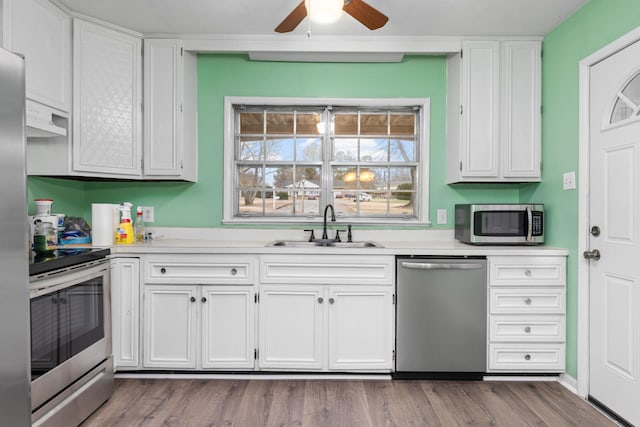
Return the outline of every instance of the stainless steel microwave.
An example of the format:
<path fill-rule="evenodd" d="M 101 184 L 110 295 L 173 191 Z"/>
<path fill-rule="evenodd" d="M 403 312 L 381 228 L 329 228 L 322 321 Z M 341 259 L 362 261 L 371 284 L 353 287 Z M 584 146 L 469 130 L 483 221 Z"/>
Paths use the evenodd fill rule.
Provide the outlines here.
<path fill-rule="evenodd" d="M 503 245 L 532 245 L 544 243 L 544 204 L 455 204 L 455 239 L 468 244 Z"/>

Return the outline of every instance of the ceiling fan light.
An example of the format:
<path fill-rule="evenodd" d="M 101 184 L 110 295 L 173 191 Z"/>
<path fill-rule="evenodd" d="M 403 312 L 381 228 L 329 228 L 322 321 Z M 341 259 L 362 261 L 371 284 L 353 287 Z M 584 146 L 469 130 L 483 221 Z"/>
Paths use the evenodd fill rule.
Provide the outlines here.
<path fill-rule="evenodd" d="M 344 4 L 344 0 L 305 0 L 305 5 L 309 18 L 315 22 L 324 24 L 328 23 L 332 23 L 336 21 L 340 18 Z"/>

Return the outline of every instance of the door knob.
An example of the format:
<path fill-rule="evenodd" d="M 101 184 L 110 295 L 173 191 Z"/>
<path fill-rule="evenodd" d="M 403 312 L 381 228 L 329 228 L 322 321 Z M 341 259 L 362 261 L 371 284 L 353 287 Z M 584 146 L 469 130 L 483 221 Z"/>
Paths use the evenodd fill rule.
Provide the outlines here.
<path fill-rule="evenodd" d="M 584 251 L 583 253 L 583 257 L 588 260 L 593 259 L 591 260 L 596 260 L 596 261 L 600 259 L 601 255 L 598 249 L 593 249 L 595 250 L 588 251 Z"/>

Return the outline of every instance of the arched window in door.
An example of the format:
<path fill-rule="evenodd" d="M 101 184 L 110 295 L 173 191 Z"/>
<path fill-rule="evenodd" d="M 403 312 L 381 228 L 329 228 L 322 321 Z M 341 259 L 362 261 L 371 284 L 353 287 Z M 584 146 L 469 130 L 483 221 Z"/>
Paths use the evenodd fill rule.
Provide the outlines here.
<path fill-rule="evenodd" d="M 611 125 L 626 120 L 640 116 L 640 72 L 637 72 L 617 95 L 617 98 L 614 104 L 609 123 Z"/>

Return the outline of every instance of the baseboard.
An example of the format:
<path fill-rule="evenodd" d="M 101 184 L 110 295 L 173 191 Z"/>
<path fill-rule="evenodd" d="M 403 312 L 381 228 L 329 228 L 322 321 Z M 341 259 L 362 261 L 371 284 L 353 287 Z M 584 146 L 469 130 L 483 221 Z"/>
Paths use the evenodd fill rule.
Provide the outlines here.
<path fill-rule="evenodd" d="M 587 396 L 581 396 L 578 392 L 578 385 L 577 380 L 568 374 L 564 373 L 559 376 L 558 381 L 560 384 L 573 393 L 581 397 L 586 399 Z"/>
<path fill-rule="evenodd" d="M 149 372 L 134 372 L 130 373 L 116 373 L 113 378 L 120 379 L 201 379 L 224 380 L 368 380 L 383 381 L 392 380 L 391 375 L 387 374 L 314 374 L 302 373 L 298 374 L 294 373 L 275 373 L 253 374 L 223 373 L 197 373 Z"/>

